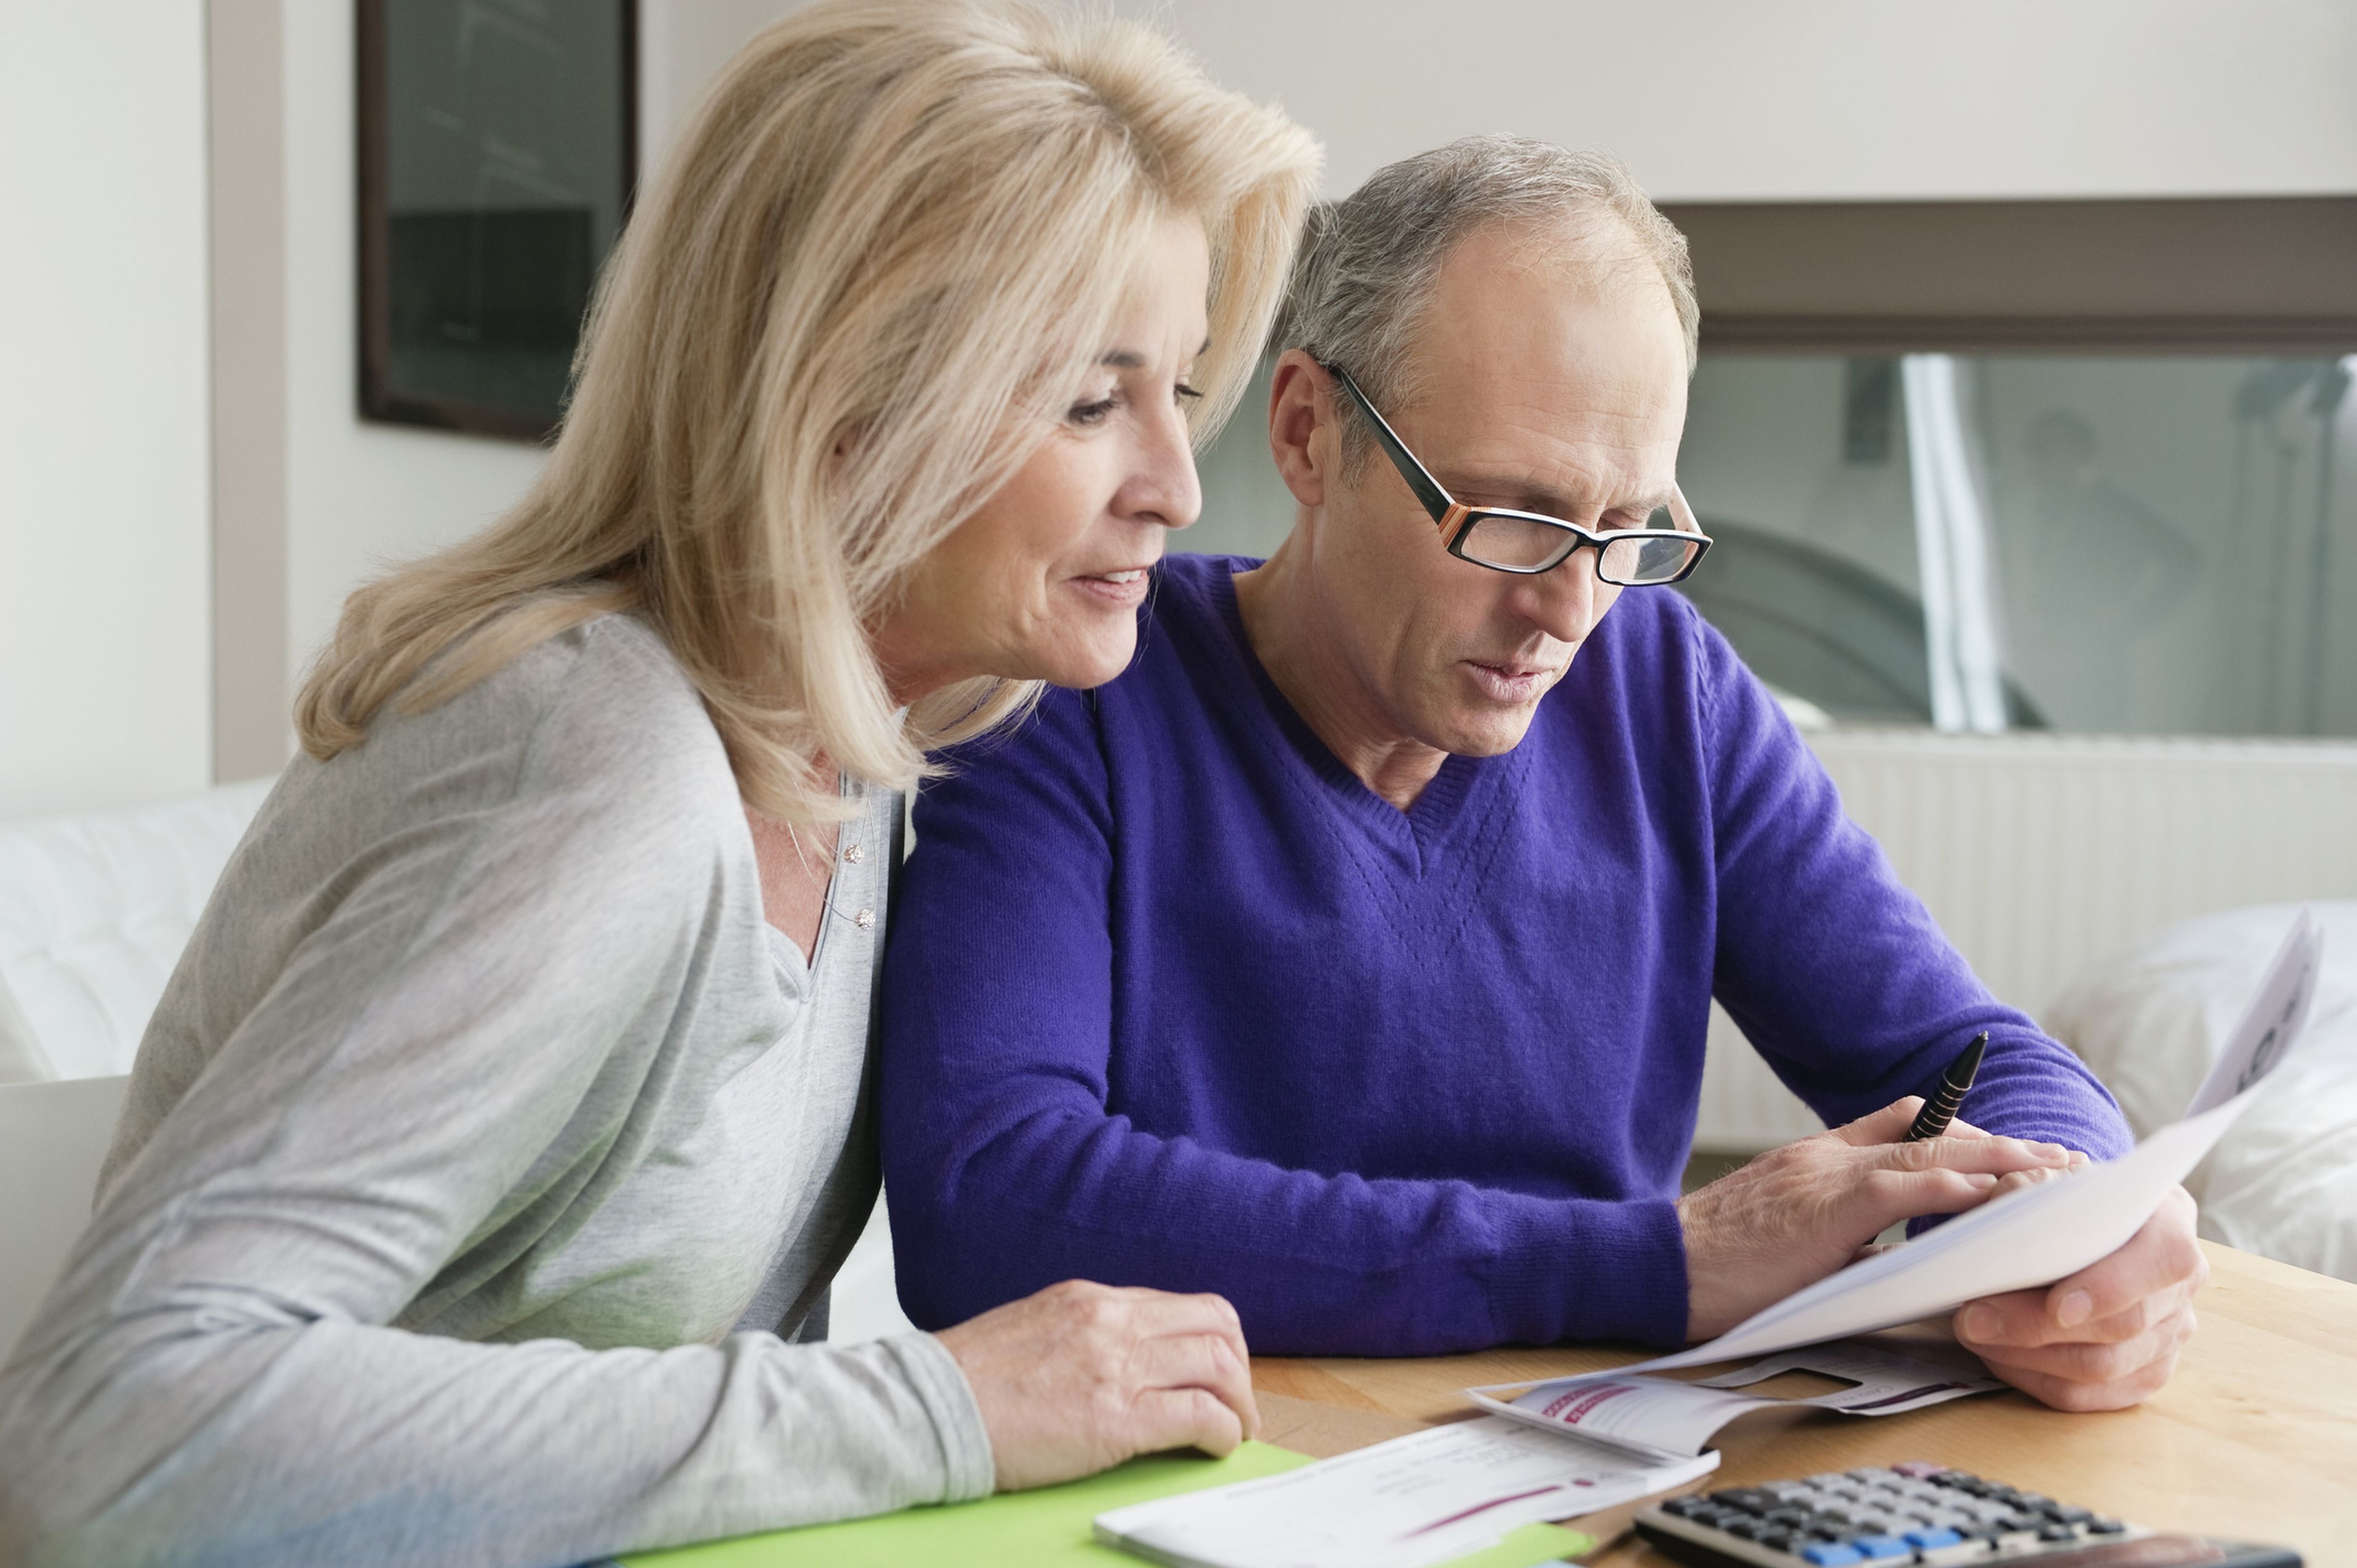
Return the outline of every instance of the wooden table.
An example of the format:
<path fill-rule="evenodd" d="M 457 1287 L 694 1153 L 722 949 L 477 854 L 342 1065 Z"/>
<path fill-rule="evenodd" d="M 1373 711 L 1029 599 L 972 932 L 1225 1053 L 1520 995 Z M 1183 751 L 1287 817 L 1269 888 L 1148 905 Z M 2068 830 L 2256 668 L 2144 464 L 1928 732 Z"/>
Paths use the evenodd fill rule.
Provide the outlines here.
<path fill-rule="evenodd" d="M 2214 1274 L 2197 1304 L 2201 1325 L 2169 1388 L 2136 1410 L 2088 1416 L 2057 1413 L 2014 1391 L 1978 1396 L 1912 1414 L 1877 1419 L 1763 1412 L 1727 1429 L 1713 1487 L 1918 1458 L 1955 1466 L 2147 1524 L 2298 1546 L 2312 1568 L 2357 1563 L 2357 1286 L 2207 1242 Z M 1547 1379 L 1640 1359 L 1631 1348 L 1510 1349 L 1428 1359 L 1258 1359 L 1253 1367 L 1256 1390 L 1330 1411 L 1347 1445 L 1469 1413 L 1463 1387 Z M 1624 1566 L 1670 1561 L 1627 1537 L 1587 1561 Z"/>

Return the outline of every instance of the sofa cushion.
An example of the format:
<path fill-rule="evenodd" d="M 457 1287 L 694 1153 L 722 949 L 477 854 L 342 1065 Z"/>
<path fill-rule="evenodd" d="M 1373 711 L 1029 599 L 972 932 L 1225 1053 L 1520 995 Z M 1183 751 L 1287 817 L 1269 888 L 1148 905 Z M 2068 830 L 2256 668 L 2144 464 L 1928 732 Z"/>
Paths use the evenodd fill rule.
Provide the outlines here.
<path fill-rule="evenodd" d="M 55 1077 L 70 1079 L 127 1073 L 145 1025 L 224 865 L 272 785 L 268 779 L 228 786 L 159 806 L 0 823 L 0 977 L 38 1050 Z"/>

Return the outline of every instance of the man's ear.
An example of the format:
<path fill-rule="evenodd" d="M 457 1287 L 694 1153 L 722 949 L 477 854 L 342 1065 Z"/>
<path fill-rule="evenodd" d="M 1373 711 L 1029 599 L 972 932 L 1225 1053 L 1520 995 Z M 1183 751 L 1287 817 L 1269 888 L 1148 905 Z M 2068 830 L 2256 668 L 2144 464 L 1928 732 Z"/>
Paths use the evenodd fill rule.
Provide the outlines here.
<path fill-rule="evenodd" d="M 1273 371 L 1268 415 L 1268 440 L 1278 473 L 1299 506 L 1321 508 L 1340 450 L 1329 378 L 1305 349 L 1289 349 L 1281 355 Z"/>

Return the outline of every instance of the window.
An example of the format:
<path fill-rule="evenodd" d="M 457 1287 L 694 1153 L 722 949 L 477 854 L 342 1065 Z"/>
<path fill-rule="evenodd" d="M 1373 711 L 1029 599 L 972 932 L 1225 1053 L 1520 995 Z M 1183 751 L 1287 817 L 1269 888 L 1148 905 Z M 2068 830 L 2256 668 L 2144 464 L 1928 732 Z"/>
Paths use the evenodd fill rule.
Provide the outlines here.
<path fill-rule="evenodd" d="M 1765 681 L 1836 721 L 1916 723 L 1974 732 L 2021 727 L 2148 734 L 2357 736 L 2357 428 L 2350 364 L 2332 359 L 1996 355 L 1860 357 L 1729 353 L 1706 355 L 1693 386 L 1680 477 L 1716 548 L 1686 590 Z"/>

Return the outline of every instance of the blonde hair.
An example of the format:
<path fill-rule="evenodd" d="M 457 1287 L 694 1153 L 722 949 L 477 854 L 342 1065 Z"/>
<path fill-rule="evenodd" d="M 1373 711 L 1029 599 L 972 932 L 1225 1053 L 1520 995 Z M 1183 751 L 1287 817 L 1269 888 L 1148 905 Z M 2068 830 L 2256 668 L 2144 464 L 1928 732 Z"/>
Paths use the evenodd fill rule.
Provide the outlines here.
<path fill-rule="evenodd" d="M 813 759 L 902 789 L 926 773 L 925 751 L 979 733 L 1025 709 L 1037 683 L 979 678 L 898 713 L 864 629 L 889 607 L 914 564 L 1018 470 L 1080 389 L 1157 224 L 1170 214 L 1200 220 L 1211 246 L 1210 349 L 1197 363 L 1199 450 L 1240 397 L 1276 306 L 1319 161 L 1316 143 L 1280 113 L 1220 89 L 1159 33 L 1004 0 L 820 0 L 758 36 L 709 87 L 608 265 L 585 329 L 570 405 L 546 468 L 522 502 L 481 533 L 356 591 L 296 703 L 303 746 L 322 760 L 358 745 L 389 701 L 414 714 L 450 698 L 561 630 L 612 611 L 633 610 L 655 626 L 702 696 L 749 805 L 787 821 L 819 822 L 840 813 Z"/>

